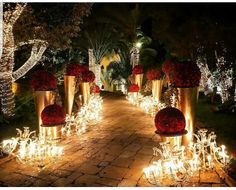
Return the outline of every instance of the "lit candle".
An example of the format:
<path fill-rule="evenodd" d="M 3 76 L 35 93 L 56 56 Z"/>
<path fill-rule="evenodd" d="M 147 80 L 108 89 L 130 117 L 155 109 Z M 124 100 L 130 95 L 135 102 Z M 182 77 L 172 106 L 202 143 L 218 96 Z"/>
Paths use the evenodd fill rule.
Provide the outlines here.
<path fill-rule="evenodd" d="M 211 155 L 208 155 L 207 158 L 208 160 L 208 164 L 210 168 L 212 167 L 211 160 Z"/>
<path fill-rule="evenodd" d="M 221 148 L 222 148 L 222 152 L 223 162 L 225 165 L 226 161 L 225 149 L 225 145 L 222 145 Z"/>

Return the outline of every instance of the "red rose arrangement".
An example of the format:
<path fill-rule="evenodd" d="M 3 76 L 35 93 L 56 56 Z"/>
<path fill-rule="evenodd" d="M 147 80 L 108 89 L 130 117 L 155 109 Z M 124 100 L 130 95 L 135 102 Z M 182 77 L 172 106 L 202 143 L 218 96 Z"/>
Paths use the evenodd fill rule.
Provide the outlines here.
<path fill-rule="evenodd" d="M 40 70 L 35 72 L 31 75 L 30 84 L 30 88 L 34 91 L 44 91 L 55 90 L 57 87 L 57 80 L 54 76 L 54 75 L 48 72 L 43 70 Z"/>
<path fill-rule="evenodd" d="M 168 73 L 171 84 L 175 86 L 175 87 L 188 88 L 200 86 L 199 85 L 201 77 L 201 73 L 199 68 L 196 63 L 189 61 L 183 61 L 185 62 L 180 62 L 175 64 L 173 72 Z"/>
<path fill-rule="evenodd" d="M 67 64 L 66 69 L 66 75 L 71 76 L 78 76 L 84 72 L 88 71 L 88 67 L 84 65 L 74 64 Z"/>
<path fill-rule="evenodd" d="M 49 126 L 58 125 L 65 123 L 66 115 L 66 114 L 63 107 L 59 106 L 60 105 L 52 104 L 54 105 L 50 105 L 46 107 L 45 107 L 41 114 L 42 121 L 43 125 Z"/>
<path fill-rule="evenodd" d="M 146 76 L 148 80 L 160 80 L 163 76 L 163 74 L 161 70 L 156 68 L 154 68 L 149 70 L 148 69 Z"/>
<path fill-rule="evenodd" d="M 95 85 L 90 87 L 90 92 L 93 93 L 99 93 L 100 91 L 100 90 L 99 86 Z"/>
<path fill-rule="evenodd" d="M 166 60 L 162 65 L 162 70 L 166 75 L 170 75 L 168 74 L 174 71 L 175 62 L 171 60 Z"/>
<path fill-rule="evenodd" d="M 130 84 L 129 91 L 130 92 L 139 92 L 139 86 L 136 84 L 132 84 L 131 86 Z"/>
<path fill-rule="evenodd" d="M 93 72 L 91 71 L 86 71 L 82 73 L 82 82 L 90 82 L 90 83 L 94 81 L 95 80 L 95 76 Z"/>
<path fill-rule="evenodd" d="M 143 67 L 140 65 L 136 65 L 136 67 L 135 65 L 132 71 L 132 72 L 134 75 L 138 74 L 142 74 L 143 72 Z"/>
<path fill-rule="evenodd" d="M 171 107 L 168 107 L 161 110 L 156 114 L 155 119 L 155 125 L 157 129 L 157 131 L 161 133 L 162 134 L 177 134 L 184 133 L 185 131 L 185 118 L 182 112 L 179 110 L 175 108 Z"/>

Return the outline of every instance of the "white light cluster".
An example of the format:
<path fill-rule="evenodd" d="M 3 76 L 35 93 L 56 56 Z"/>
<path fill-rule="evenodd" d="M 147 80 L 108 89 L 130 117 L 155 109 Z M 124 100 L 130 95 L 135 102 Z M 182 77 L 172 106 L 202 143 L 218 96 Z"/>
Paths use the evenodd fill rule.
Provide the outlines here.
<path fill-rule="evenodd" d="M 139 105 L 142 110 L 146 113 L 152 115 L 150 116 L 155 116 L 155 115 L 157 111 L 162 109 L 166 107 L 165 104 L 160 102 L 156 100 L 151 96 L 146 96 L 142 98 Z"/>
<path fill-rule="evenodd" d="M 136 95 L 132 93 L 128 93 L 127 97 L 126 97 L 127 99 L 131 104 L 141 108 L 144 112 L 151 115 L 151 116 L 155 116 L 155 114 L 157 111 L 162 109 L 166 107 L 166 105 L 164 103 L 156 101 L 152 96 L 144 96 L 139 93 Z"/>
<path fill-rule="evenodd" d="M 1 146 L 1 150 L 2 154 L 14 155 L 21 163 L 27 164 L 39 167 L 43 167 L 48 164 L 59 159 L 60 159 L 63 154 L 63 147 L 61 147 L 57 146 L 55 142 L 52 142 L 48 141 L 42 137 L 36 137 L 36 135 L 35 131 L 30 132 L 29 128 L 28 127 L 24 127 L 24 131 L 23 132 L 19 129 L 17 129 L 18 133 L 16 138 L 8 139 L 3 141 Z"/>
<path fill-rule="evenodd" d="M 67 116 L 67 121 L 65 127 L 62 128 L 62 134 L 68 136 L 72 135 L 75 132 L 79 135 L 86 132 L 88 126 L 94 125 L 101 121 L 102 117 L 102 105 L 103 101 L 101 97 L 100 96 L 92 95 L 91 94 L 88 104 L 85 104 L 77 114 L 70 116 L 72 117 Z"/>
<path fill-rule="evenodd" d="M 202 170 L 213 170 L 217 163 L 221 167 L 225 167 L 229 163 L 230 159 L 225 149 L 225 146 L 218 147 L 216 143 L 216 135 L 212 132 L 207 134 L 207 129 L 201 129 L 194 135 L 196 139 L 196 143 L 192 143 L 187 147 L 178 147 L 176 146 L 172 147 L 169 142 L 161 143 L 161 149 L 155 147 L 153 148 L 154 154 L 159 160 L 153 162 L 148 168 L 144 168 L 145 177 L 151 184 L 160 185 L 164 179 L 172 179 L 178 181 L 186 181 L 189 177 L 196 176 Z"/>

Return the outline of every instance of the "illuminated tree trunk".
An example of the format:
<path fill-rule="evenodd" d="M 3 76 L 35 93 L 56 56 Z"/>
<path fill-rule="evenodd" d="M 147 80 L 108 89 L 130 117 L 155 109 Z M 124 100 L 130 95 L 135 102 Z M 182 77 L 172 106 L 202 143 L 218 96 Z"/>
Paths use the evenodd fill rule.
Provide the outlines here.
<path fill-rule="evenodd" d="M 2 55 L 0 61 L 0 91 L 1 109 L 5 117 L 9 117 L 14 115 L 14 109 L 15 105 L 14 100 L 14 95 L 12 91 L 12 82 L 18 79 L 23 76 L 39 61 L 47 47 L 47 43 L 43 41 L 39 40 L 31 40 L 27 42 L 23 42 L 19 43 L 17 47 L 19 47 L 28 44 L 33 44 L 31 54 L 29 58 L 17 71 L 13 72 L 14 64 L 14 53 L 17 48 L 16 48 L 14 40 L 13 27 L 15 23 L 25 8 L 26 4 L 17 4 L 14 10 L 9 10 L 4 12 L 3 35 L 3 46 Z"/>

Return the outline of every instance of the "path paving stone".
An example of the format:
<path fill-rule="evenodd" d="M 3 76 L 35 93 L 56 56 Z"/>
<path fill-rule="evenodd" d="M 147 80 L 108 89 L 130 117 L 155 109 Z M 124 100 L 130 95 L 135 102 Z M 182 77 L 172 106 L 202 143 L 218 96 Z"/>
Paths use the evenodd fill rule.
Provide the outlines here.
<path fill-rule="evenodd" d="M 104 105 L 103 120 L 95 126 L 91 126 L 88 132 L 80 136 L 72 136 L 62 140 L 61 144 L 64 148 L 65 153 L 62 159 L 46 166 L 42 169 L 35 167 L 18 163 L 15 158 L 6 158 L 0 161 L 0 186 L 62 186 L 69 187 L 88 186 L 92 187 L 109 186 L 132 187 L 138 186 L 145 187 L 153 187 L 157 186 L 149 183 L 144 177 L 143 168 L 148 166 L 150 162 L 154 160 L 152 146 L 159 147 L 160 137 L 154 133 L 155 129 L 153 125 L 153 118 L 143 113 L 143 110 L 131 105 L 123 96 L 104 95 Z M 184 186 L 182 187 L 201 186 L 220 187 L 229 186 L 223 181 L 228 179 L 224 173 L 219 171 L 210 173 L 202 173 L 192 178 L 187 182 L 178 183 L 174 181 L 168 180 L 162 186 Z"/>

